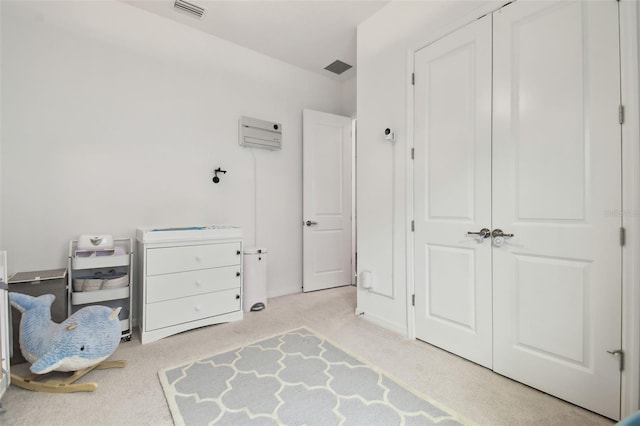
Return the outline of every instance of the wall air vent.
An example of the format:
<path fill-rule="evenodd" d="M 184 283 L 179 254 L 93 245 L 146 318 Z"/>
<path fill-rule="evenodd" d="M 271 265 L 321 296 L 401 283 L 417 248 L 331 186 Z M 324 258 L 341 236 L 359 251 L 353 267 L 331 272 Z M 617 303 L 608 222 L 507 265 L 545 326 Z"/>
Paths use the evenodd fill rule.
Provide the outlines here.
<path fill-rule="evenodd" d="M 207 9 L 203 8 L 183 0 L 175 0 L 174 7 L 179 10 L 186 13 L 201 19 Z"/>
<path fill-rule="evenodd" d="M 335 61 L 326 67 L 324 69 L 339 75 L 344 72 L 351 68 L 352 68 L 352 66 L 339 60 L 335 60 Z"/>

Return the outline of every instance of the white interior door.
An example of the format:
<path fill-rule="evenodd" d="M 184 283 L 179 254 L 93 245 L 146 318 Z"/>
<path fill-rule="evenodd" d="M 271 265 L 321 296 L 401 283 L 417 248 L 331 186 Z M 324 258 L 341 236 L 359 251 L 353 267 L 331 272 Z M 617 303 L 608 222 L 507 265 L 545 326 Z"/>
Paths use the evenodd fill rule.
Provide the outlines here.
<path fill-rule="evenodd" d="M 352 284 L 352 206 L 351 183 L 352 157 L 351 118 L 305 109 L 303 115 L 303 292 L 311 291 Z"/>
<path fill-rule="evenodd" d="M 467 232 L 480 232 L 484 227 L 488 236 L 491 226 L 491 17 L 487 16 L 418 51 L 415 56 L 415 177 L 414 181 L 415 201 L 415 329 L 416 337 L 490 368 L 492 363 L 491 239 Z"/>
<path fill-rule="evenodd" d="M 618 120 L 619 89 L 618 10 L 616 1 L 516 2 L 494 13 L 493 226 L 513 235 L 493 250 L 494 332 L 494 368 L 497 372 L 617 420 L 620 413 L 620 377 L 618 356 L 608 353 L 621 349 L 621 248 L 619 239 L 621 198 L 621 132 Z"/>

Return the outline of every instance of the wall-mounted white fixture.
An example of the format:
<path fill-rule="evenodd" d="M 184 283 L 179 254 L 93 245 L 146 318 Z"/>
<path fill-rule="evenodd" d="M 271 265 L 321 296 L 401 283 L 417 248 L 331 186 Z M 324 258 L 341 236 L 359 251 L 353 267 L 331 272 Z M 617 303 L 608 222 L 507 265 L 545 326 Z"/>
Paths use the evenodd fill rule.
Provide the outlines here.
<path fill-rule="evenodd" d="M 373 286 L 373 281 L 372 272 L 367 270 L 363 271 L 361 271 L 359 275 L 361 287 L 365 289 L 371 289 Z"/>
<path fill-rule="evenodd" d="M 386 128 L 384 132 L 386 141 L 394 142 L 395 140 L 395 134 L 392 130 L 391 128 Z"/>
<path fill-rule="evenodd" d="M 272 150 L 276 150 L 281 148 L 282 132 L 282 125 L 279 123 L 266 121 L 248 117 L 240 117 L 239 124 L 239 145 Z"/>

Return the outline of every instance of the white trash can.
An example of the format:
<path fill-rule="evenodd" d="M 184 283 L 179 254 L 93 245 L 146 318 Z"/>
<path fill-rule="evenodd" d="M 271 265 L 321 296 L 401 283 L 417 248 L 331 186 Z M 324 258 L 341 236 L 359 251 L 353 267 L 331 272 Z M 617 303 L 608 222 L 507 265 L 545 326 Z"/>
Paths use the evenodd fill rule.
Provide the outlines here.
<path fill-rule="evenodd" d="M 263 310 L 267 305 L 267 253 L 266 249 L 260 248 L 250 248 L 244 250 L 243 263 L 244 276 L 243 281 L 243 304 L 245 312 Z"/>

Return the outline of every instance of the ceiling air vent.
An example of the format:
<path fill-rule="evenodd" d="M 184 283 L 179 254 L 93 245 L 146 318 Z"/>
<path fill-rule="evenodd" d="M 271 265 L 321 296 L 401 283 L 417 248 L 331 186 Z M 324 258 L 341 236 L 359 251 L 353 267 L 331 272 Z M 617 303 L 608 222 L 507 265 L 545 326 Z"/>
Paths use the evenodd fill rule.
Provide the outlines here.
<path fill-rule="evenodd" d="M 181 11 L 200 18 L 204 15 L 206 9 L 203 8 L 183 0 L 175 0 L 174 7 Z"/>
<path fill-rule="evenodd" d="M 344 72 L 351 68 L 352 68 L 352 66 L 343 62 L 339 60 L 335 60 L 335 61 L 326 67 L 324 69 L 339 75 Z"/>

